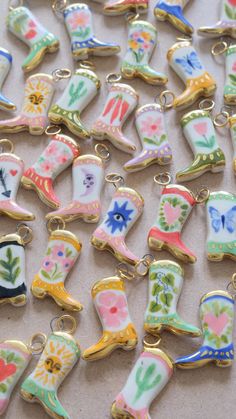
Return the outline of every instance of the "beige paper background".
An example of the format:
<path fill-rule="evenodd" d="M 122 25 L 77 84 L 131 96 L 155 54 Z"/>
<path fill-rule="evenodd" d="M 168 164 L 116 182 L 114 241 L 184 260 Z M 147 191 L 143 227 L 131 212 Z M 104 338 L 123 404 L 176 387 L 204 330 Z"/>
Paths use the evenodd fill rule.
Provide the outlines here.
<path fill-rule="evenodd" d="M 129 353 L 118 350 L 107 359 L 92 363 L 80 362 L 61 386 L 59 393 L 60 400 L 72 419 L 109 419 L 111 403 L 124 384 L 129 373 L 142 348 L 143 316 L 147 301 L 147 279 L 139 282 L 127 283 L 127 289 L 130 312 L 139 334 L 139 344 L 136 350 Z M 235 416 L 235 393 L 236 365 L 231 368 L 221 370 L 213 365 L 191 371 L 177 371 L 164 391 L 151 406 L 151 419 L 162 418 L 221 419 Z M 83 248 L 80 258 L 67 282 L 67 289 L 85 305 L 83 313 L 76 315 L 78 326 L 76 334 L 83 350 L 96 341 L 100 335 L 100 325 L 90 297 L 90 288 L 95 281 L 114 274 L 117 261 L 108 253 L 95 251 L 88 242 L 95 226 L 78 221 L 67 225 L 69 229 L 82 240 Z M 235 270 L 235 263 L 228 261 L 219 264 L 209 263 L 205 255 L 206 225 L 204 206 L 198 206 L 193 212 L 183 235 L 186 242 L 198 256 L 198 262 L 193 266 L 185 266 L 185 281 L 179 307 L 180 314 L 195 325 L 199 324 L 198 307 L 200 297 L 206 292 L 225 288 Z M 125 176 L 127 185 L 136 188 L 145 197 L 145 211 L 126 239 L 130 248 L 140 256 L 148 252 L 146 241 L 147 233 L 155 218 L 161 189 L 153 183 L 153 177 L 159 170 L 158 166 L 153 166 L 144 171 L 126 176 L 121 166 L 129 159 L 128 155 L 117 150 L 111 146 L 112 159 L 106 171 L 119 171 Z M 49 321 L 62 312 L 51 299 L 40 301 L 33 298 L 29 291 L 27 305 L 23 308 L 1 307 L 0 339 L 20 339 L 26 342 L 35 331 L 50 332 Z M 122 51 L 118 57 L 94 58 L 98 74 L 102 81 L 102 91 L 83 114 L 83 120 L 89 127 L 103 106 L 106 95 L 105 77 L 108 72 L 119 71 L 120 61 L 126 50 L 127 29 L 124 17 L 103 17 L 101 4 L 91 3 L 94 16 L 95 31 L 99 39 L 120 42 Z M 31 223 L 35 240 L 26 248 L 28 288 L 40 265 L 48 237 L 44 217 L 48 210 L 44 204 L 40 202 L 35 193 L 20 189 L 18 196 L 18 202 L 36 214 L 36 220 Z M 58 67 L 74 68 L 70 52 L 70 43 L 63 23 L 58 20 L 49 7 L 49 0 L 32 0 L 27 3 L 38 18 L 61 39 L 61 47 L 58 53 L 47 56 L 35 72 L 49 72 Z M 12 68 L 4 86 L 4 93 L 15 102 L 20 110 L 22 100 L 24 81 L 21 64 L 27 53 L 27 48 L 5 29 L 8 0 L 1 0 L 0 31 L 1 46 L 11 50 L 14 59 Z M 159 44 L 154 53 L 151 63 L 154 67 L 167 73 L 169 77 L 168 87 L 179 93 L 184 89 L 182 83 L 169 68 L 165 58 L 167 50 L 175 41 L 178 32 L 166 23 L 156 23 L 153 14 L 155 1 L 151 1 L 148 20 L 158 26 Z M 208 185 L 211 190 L 235 191 L 235 180 L 232 170 L 232 147 L 228 129 L 222 129 L 217 138 L 227 157 L 227 166 L 223 174 L 209 174 L 187 184 L 194 192 L 202 184 Z M 166 114 L 169 136 L 175 158 L 170 168 L 173 174 L 191 161 L 192 154 L 182 134 L 179 124 L 181 113 L 171 111 Z M 47 136 L 34 137 L 24 133 L 11 135 L 0 135 L 14 140 L 16 154 L 24 159 L 26 168 L 33 163 L 48 142 Z M 218 111 L 222 103 L 222 94 L 224 79 L 224 57 L 214 60 L 210 53 L 212 42 L 196 37 L 194 41 L 209 72 L 213 74 L 218 84 L 216 99 Z M 196 27 L 216 22 L 219 15 L 219 0 L 192 0 L 186 8 L 186 15 Z M 19 384 L 15 390 L 5 417 L 9 419 L 48 418 L 40 405 L 29 404 L 19 398 Z M 175 337 L 165 333 L 163 337 L 162 346 L 172 357 L 189 353 L 199 347 L 201 340 Z M 55 189 L 63 204 L 69 202 L 71 195 L 71 170 L 67 169 L 55 182 Z M 147 85 L 139 79 L 129 83 L 140 93 L 140 105 L 151 103 L 161 89 Z M 16 222 L 2 217 L 0 223 L 0 234 L 15 232 Z M 112 185 L 106 185 L 102 194 L 102 204 L 104 213 L 114 192 Z M 139 141 L 131 116 L 124 132 L 139 146 Z M 93 143 L 80 141 L 82 153 L 92 152 Z M 57 87 L 55 98 L 59 97 L 65 85 L 62 81 Z M 173 259 L 167 252 L 156 254 L 158 258 Z M 36 359 L 34 359 L 28 369 L 27 374 L 32 370 Z M 0 118 L 9 116 L 1 111 Z"/>

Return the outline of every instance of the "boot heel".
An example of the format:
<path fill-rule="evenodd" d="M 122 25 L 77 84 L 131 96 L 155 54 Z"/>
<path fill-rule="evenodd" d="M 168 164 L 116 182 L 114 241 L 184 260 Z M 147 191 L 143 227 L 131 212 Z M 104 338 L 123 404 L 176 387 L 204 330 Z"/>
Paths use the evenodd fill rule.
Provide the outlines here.
<path fill-rule="evenodd" d="M 93 235 L 90 241 L 90 242 L 96 249 L 101 250 L 105 250 L 107 246 L 107 243 L 104 241 L 94 236 Z"/>
<path fill-rule="evenodd" d="M 36 397 L 33 394 L 26 391 L 22 389 L 20 389 L 20 394 L 23 399 L 28 402 L 33 403 L 36 401 Z"/>
<path fill-rule="evenodd" d="M 29 133 L 32 135 L 42 135 L 44 133 L 45 129 L 44 127 L 34 126 L 29 126 Z"/>
<path fill-rule="evenodd" d="M 26 304 L 27 300 L 26 294 L 25 296 L 24 294 L 19 296 L 11 298 L 10 299 L 11 306 L 12 305 L 16 307 L 24 306 Z"/>
<path fill-rule="evenodd" d="M 223 368 L 231 366 L 233 362 L 233 360 L 216 360 L 214 361 L 217 367 L 219 367 Z"/>
<path fill-rule="evenodd" d="M 205 97 L 209 97 L 213 95 L 214 95 L 214 94 L 216 90 L 216 85 L 214 84 L 209 87 L 207 87 L 203 88 L 203 96 Z"/>
<path fill-rule="evenodd" d="M 52 53 L 56 52 L 59 48 L 60 45 L 58 40 L 54 40 L 52 44 L 47 46 L 47 52 Z"/>
<path fill-rule="evenodd" d="M 164 241 L 162 241 L 152 237 L 149 237 L 148 240 L 148 244 L 150 248 L 150 249 L 160 251 L 164 246 Z"/>
<path fill-rule="evenodd" d="M 31 291 L 34 296 L 39 299 L 43 299 L 45 298 L 47 294 L 46 291 L 38 287 L 31 286 Z"/>
<path fill-rule="evenodd" d="M 138 343 L 138 339 L 136 338 L 137 339 L 132 339 L 127 341 L 126 343 L 125 341 L 125 346 L 122 346 L 122 350 L 123 349 L 127 351 L 133 350 L 136 347 Z"/>

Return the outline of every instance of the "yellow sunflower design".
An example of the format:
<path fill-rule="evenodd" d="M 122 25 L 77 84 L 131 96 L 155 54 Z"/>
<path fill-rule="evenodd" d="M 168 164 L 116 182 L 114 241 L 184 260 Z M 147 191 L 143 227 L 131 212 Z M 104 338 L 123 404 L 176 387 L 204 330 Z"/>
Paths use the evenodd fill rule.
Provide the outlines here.
<path fill-rule="evenodd" d="M 30 81 L 27 84 L 25 91 L 25 100 L 23 108 L 23 111 L 33 114 L 41 114 L 46 110 L 47 106 L 47 100 L 46 100 L 49 95 L 51 90 L 50 87 L 46 81 L 38 79 L 33 79 L 35 80 Z"/>
<path fill-rule="evenodd" d="M 43 353 L 33 374 L 33 378 L 38 384 L 44 388 L 51 389 L 55 389 L 59 382 L 61 382 L 69 372 L 77 360 L 78 358 L 78 347 L 71 341 L 67 341 L 66 339 L 53 334 L 49 339 Z"/>

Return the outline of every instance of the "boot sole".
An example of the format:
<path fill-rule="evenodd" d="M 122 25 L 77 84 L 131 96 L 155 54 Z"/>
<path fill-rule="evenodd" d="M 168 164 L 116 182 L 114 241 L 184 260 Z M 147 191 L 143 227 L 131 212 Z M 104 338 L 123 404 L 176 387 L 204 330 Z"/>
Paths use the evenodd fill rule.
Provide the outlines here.
<path fill-rule="evenodd" d="M 56 52 L 59 48 L 60 44 L 58 40 L 55 40 L 52 44 L 47 46 L 43 48 L 36 54 L 34 58 L 30 63 L 25 66 L 22 66 L 22 70 L 26 73 L 31 71 L 37 67 L 41 62 L 46 53 L 52 53 Z"/>
<path fill-rule="evenodd" d="M 137 5 L 133 5 L 129 4 L 130 5 L 124 5 L 112 6 L 104 7 L 103 10 L 104 15 L 111 15 L 116 16 L 121 15 L 127 12 L 138 13 L 143 13 L 147 12 L 148 5 L 146 4 L 148 3 L 140 3 L 137 8 Z"/>
<path fill-rule="evenodd" d="M 158 251 L 165 250 L 169 251 L 172 254 L 178 259 L 186 263 L 194 263 L 198 260 L 197 259 L 195 256 L 191 256 L 184 253 L 180 251 L 180 249 L 173 245 L 170 245 L 164 241 L 158 240 L 152 237 L 149 237 L 148 240 L 148 244 L 150 249 Z"/>
<path fill-rule="evenodd" d="M 126 343 L 121 344 L 115 343 L 111 345 L 107 348 L 100 351 L 101 352 L 96 352 L 90 355 L 86 356 L 82 355 L 82 358 L 87 361 L 96 361 L 100 359 L 103 359 L 108 356 L 117 349 L 121 349 L 126 351 L 130 351 L 136 348 L 138 341 L 138 339 L 134 339 L 136 340 L 131 340 Z"/>
<path fill-rule="evenodd" d="M 232 28 L 222 28 L 217 30 L 217 28 L 212 30 L 211 28 L 210 30 L 206 28 L 207 29 L 202 28 L 202 29 L 197 31 L 197 34 L 201 36 L 205 36 L 211 38 L 223 36 L 229 36 L 233 38 L 234 39 L 236 39 L 236 29 Z"/>
<path fill-rule="evenodd" d="M 157 336 L 162 332 L 165 331 L 165 330 L 170 332 L 177 336 L 186 336 L 199 337 L 203 334 L 200 331 L 195 333 L 193 332 L 188 331 L 176 328 L 176 327 L 164 324 L 161 324 L 157 326 L 151 327 L 147 324 L 144 324 L 144 330 L 152 335 Z"/>
<path fill-rule="evenodd" d="M 187 35 L 192 35 L 193 33 L 193 29 L 189 26 L 185 24 L 180 20 L 174 16 L 163 10 L 157 9 L 155 7 L 154 12 L 154 16 L 160 21 L 165 22 L 163 21 L 167 21 L 170 23 L 176 28 L 182 32 Z"/>
<path fill-rule="evenodd" d="M 56 124 L 62 125 L 60 124 L 62 124 L 66 126 L 69 130 L 72 133 L 80 138 L 85 140 L 90 139 L 90 135 L 89 131 L 84 130 L 78 126 L 75 127 L 75 124 L 74 124 L 61 116 L 55 113 L 51 112 L 49 112 L 48 116 L 50 121 Z"/>
<path fill-rule="evenodd" d="M 109 46 L 103 46 L 105 47 L 87 48 L 82 48 L 77 51 L 72 52 L 72 56 L 73 56 L 75 60 L 85 60 L 89 58 L 89 56 L 107 56 L 115 54 L 118 54 L 120 51 L 120 47 L 118 46 L 111 47 Z"/>
<path fill-rule="evenodd" d="M 136 265 L 137 261 L 130 259 L 126 257 L 120 253 L 116 251 L 106 242 L 96 237 L 92 236 L 91 240 L 90 238 L 90 243 L 97 249 L 102 251 L 105 250 L 109 251 L 111 253 L 121 262 L 126 262 L 134 266 Z"/>
<path fill-rule="evenodd" d="M 56 202 L 49 201 L 46 197 L 42 192 L 35 184 L 35 183 L 28 178 L 24 176 L 22 176 L 21 181 L 21 183 L 24 188 L 28 190 L 32 190 L 36 191 L 36 192 L 43 203 L 53 209 L 57 209 L 59 208 L 59 204 L 54 203 Z"/>
<path fill-rule="evenodd" d="M 93 128 L 90 132 L 91 137 L 92 137 L 97 140 L 102 141 L 108 140 L 109 141 L 117 148 L 120 150 L 121 150 L 130 154 L 133 154 L 136 150 L 136 146 L 132 144 L 124 144 L 121 142 L 117 140 L 117 138 L 110 133 L 105 130 L 101 132 L 96 130 L 93 130 Z"/>
<path fill-rule="evenodd" d="M 207 259 L 210 261 L 215 262 L 219 262 L 224 261 L 222 260 L 228 258 L 234 261 L 236 261 L 236 255 L 229 254 L 227 253 L 223 253 L 215 254 L 207 253 Z"/>
<path fill-rule="evenodd" d="M 0 305 L 9 304 L 10 304 L 16 307 L 20 307 L 25 305 L 27 301 L 27 296 L 24 294 L 14 297 L 4 298 L 0 299 Z"/>
<path fill-rule="evenodd" d="M 182 173 L 180 172 L 176 174 L 176 180 L 180 182 L 189 181 L 193 180 L 204 174 L 208 172 L 215 173 L 219 173 L 223 171 L 225 167 L 225 161 L 221 161 L 223 162 L 219 162 L 215 167 L 210 167 L 211 165 L 210 163 L 208 166 L 198 171 L 191 173 Z"/>
<path fill-rule="evenodd" d="M 52 411 L 48 407 L 44 402 L 34 395 L 22 389 L 20 389 L 20 394 L 22 398 L 26 401 L 30 403 L 37 403 L 41 405 L 45 410 L 48 415 L 54 419 L 62 419 L 65 417 L 60 415 L 59 415 Z"/>
<path fill-rule="evenodd" d="M 180 110 L 184 110 L 189 107 L 193 105 L 196 101 L 202 97 L 208 98 L 209 97 L 213 96 L 215 92 L 217 87 L 215 83 L 212 84 L 212 85 L 208 87 L 204 87 L 199 90 L 200 91 L 195 92 L 188 96 L 188 100 L 184 100 L 184 104 L 181 100 L 181 102 L 179 102 L 178 97 L 175 99 L 173 107 L 176 109 Z"/>
<path fill-rule="evenodd" d="M 11 218 L 15 220 L 22 221 L 30 221 L 35 220 L 35 216 L 33 214 L 31 215 L 24 215 L 20 213 L 13 212 L 4 210 L 0 210 L 0 214 L 6 215 Z"/>
<path fill-rule="evenodd" d="M 116 406 L 116 402 L 113 402 L 111 409 L 111 414 L 114 419 L 135 419 L 133 415 L 132 415 L 128 412 L 126 410 L 120 409 Z"/>
<path fill-rule="evenodd" d="M 77 305 L 79 306 L 72 306 L 74 305 L 67 304 L 62 300 L 57 297 L 56 297 L 49 292 L 37 287 L 31 287 L 31 291 L 34 297 L 39 299 L 43 299 L 47 297 L 51 297 L 56 303 L 59 306 L 65 309 L 70 311 L 74 311 L 78 312 L 83 310 L 83 306 L 80 304 Z"/>
<path fill-rule="evenodd" d="M 152 158 L 147 158 L 144 163 L 141 162 L 137 164 L 125 165 L 123 167 L 124 170 L 128 172 L 136 172 L 144 169 L 152 165 L 157 164 L 161 166 L 169 165 L 171 163 L 172 159 L 172 157 L 170 158 L 168 162 L 163 162 L 160 157 L 156 157 Z"/>
<path fill-rule="evenodd" d="M 121 69 L 121 73 L 124 78 L 128 79 L 139 78 L 143 80 L 147 83 L 151 85 L 160 85 L 160 86 L 164 85 L 168 82 L 168 78 L 167 77 L 164 79 L 160 77 L 153 77 L 149 76 L 138 70 L 134 69 L 128 69 L 123 68 L 125 69 Z"/>
<path fill-rule="evenodd" d="M 77 214 L 67 215 L 63 214 L 59 214 L 60 217 L 66 222 L 72 222 L 76 220 L 80 219 L 87 223 L 96 223 L 99 221 L 100 217 L 100 216 L 91 215 Z M 44 217 L 48 220 L 54 217 L 54 214 L 48 214 Z"/>
<path fill-rule="evenodd" d="M 206 365 L 210 363 L 214 363 L 217 367 L 224 368 L 229 367 L 233 364 L 233 360 L 221 360 L 208 359 L 204 360 L 200 360 L 195 362 L 183 363 L 184 364 L 175 363 L 175 366 L 180 369 L 195 369 Z"/>
<path fill-rule="evenodd" d="M 11 127 L 2 125 L 0 126 L 1 132 L 8 133 L 17 133 L 25 131 L 27 131 L 32 135 L 41 135 L 44 133 L 45 129 L 45 127 L 34 126 L 24 125 L 13 126 Z"/>

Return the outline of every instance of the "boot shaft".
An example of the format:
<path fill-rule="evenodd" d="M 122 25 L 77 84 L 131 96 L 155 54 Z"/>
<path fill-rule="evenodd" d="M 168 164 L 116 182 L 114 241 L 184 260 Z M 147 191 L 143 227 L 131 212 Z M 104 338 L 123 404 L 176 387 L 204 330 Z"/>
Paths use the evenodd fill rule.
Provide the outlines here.
<path fill-rule="evenodd" d="M 0 237 L 0 263 L 1 267 L 0 278 L 0 298 L 2 297 L 12 297 L 16 296 L 15 290 L 19 288 L 19 294 L 26 294 L 25 275 L 25 246 L 21 237 L 21 236 L 15 233 L 16 234 L 10 234 Z M 6 296 L 6 288 L 8 296 Z"/>
<path fill-rule="evenodd" d="M 128 232 L 138 218 L 141 214 L 143 210 L 144 205 L 144 201 L 141 195 L 133 189 L 125 187 L 119 187 L 116 191 L 108 209 L 105 217 L 102 223 L 99 228 L 103 230 L 105 233 L 114 238 L 121 237 L 125 237 Z"/>
<path fill-rule="evenodd" d="M 55 90 L 55 86 L 54 81 L 52 76 L 47 74 L 42 73 L 38 73 L 29 77 L 26 81 L 24 92 L 24 99 L 22 107 L 21 115 L 28 117 L 36 117 L 40 118 L 43 117 L 47 117 L 48 110 Z"/>
<path fill-rule="evenodd" d="M 233 23 L 231 24 L 236 24 L 236 5 L 234 1 L 230 0 L 221 0 L 221 7 L 220 16 L 220 20 L 224 22 L 225 21 L 229 21 Z"/>
<path fill-rule="evenodd" d="M 232 338 L 234 317 L 234 298 L 228 292 L 222 291 L 215 291 L 204 295 L 201 301 L 200 306 L 200 319 L 202 324 L 204 339 L 203 345 L 208 346 L 216 350 L 220 350 L 229 347 L 229 350 L 233 350 Z"/>
<path fill-rule="evenodd" d="M 85 155 L 79 157 L 74 161 L 73 166 L 72 172 L 73 180 L 73 201 L 78 201 L 83 204 L 87 204 L 96 201 L 100 201 L 100 195 L 104 180 L 104 169 L 102 160 L 99 157 L 91 155 Z"/>
<path fill-rule="evenodd" d="M 157 218 L 155 225 L 160 231 L 167 233 L 171 233 L 176 232 L 180 233 L 184 224 L 190 213 L 193 207 L 196 203 L 196 200 L 192 192 L 185 187 L 178 185 L 171 184 L 164 187 L 162 192 Z"/>
<path fill-rule="evenodd" d="M 100 320 L 104 331 L 108 331 L 112 333 L 115 333 L 126 328 L 126 327 L 132 323 L 130 316 L 128 307 L 128 303 L 125 291 L 124 281 L 117 277 L 110 277 L 97 282 L 94 285 L 91 292 L 94 304 Z"/>
<path fill-rule="evenodd" d="M 148 22 L 144 21 L 134 21 L 129 24 L 128 43 L 128 47 L 123 61 L 135 66 L 141 66 L 148 65 L 150 57 L 151 57 L 152 53 L 157 41 L 157 30 L 153 25 Z"/>
<path fill-rule="evenodd" d="M 230 117 L 229 121 L 230 129 L 231 138 L 233 147 L 234 155 L 233 157 L 235 160 L 236 156 L 236 118 L 235 116 L 231 116 L 233 117 Z"/>
<path fill-rule="evenodd" d="M 210 195 L 206 204 L 207 222 L 208 233 L 207 240 L 207 248 L 213 252 L 235 253 L 236 240 L 235 239 L 235 231 L 236 209 L 236 196 L 230 193 L 222 191 L 209 193 Z"/>
<path fill-rule="evenodd" d="M 170 379 L 173 373 L 173 364 L 169 357 L 160 349 L 145 349 L 136 362 L 136 363 L 130 373 L 127 381 L 125 385 L 117 399 L 121 396 L 128 408 L 134 411 L 138 411 L 137 414 L 143 412 L 141 411 L 147 412 L 147 416 L 134 416 L 135 418 L 142 417 L 148 417 L 148 409 L 151 403 L 166 385 Z"/>
<path fill-rule="evenodd" d="M 39 41 L 49 33 L 47 29 L 43 27 L 28 8 L 24 7 L 18 7 L 9 12 L 7 18 L 7 26 L 10 31 L 18 38 L 22 40 L 23 42 L 29 46 L 32 46 Z"/>
<path fill-rule="evenodd" d="M 233 45 L 229 46 L 226 52 L 226 77 L 224 89 L 224 98 L 226 103 L 232 104 L 236 103 L 236 45 Z"/>
<path fill-rule="evenodd" d="M 0 202 L 5 201 L 9 199 L 15 201 L 19 185 L 24 169 L 24 162 L 20 158 L 15 155 L 11 153 L 2 153 L 0 156 Z"/>
<path fill-rule="evenodd" d="M 167 54 L 167 59 L 169 63 L 172 68 L 176 73 L 183 81 L 185 84 L 188 80 L 202 76 L 206 72 L 205 68 L 200 59 L 195 49 L 189 41 L 181 41 L 173 45 L 169 50 Z"/>
<path fill-rule="evenodd" d="M 145 316 L 150 316 L 154 315 L 165 316 L 176 313 L 176 309 L 178 300 L 180 295 L 183 283 L 183 271 L 179 264 L 167 260 L 163 260 L 152 263 L 149 270 L 149 301 Z"/>
<path fill-rule="evenodd" d="M 72 369 L 80 357 L 80 348 L 73 336 L 63 332 L 53 332 L 49 337 L 46 345 L 34 370 L 25 381 L 30 382 L 37 386 L 38 388 L 42 387 L 44 391 L 51 391 L 56 392 L 56 391 L 62 382 Z M 24 382 L 22 386 L 24 389 Z"/>
<path fill-rule="evenodd" d="M 12 340 L 8 340 L 0 342 L 0 378 L 1 382 L 0 403 L 0 415 L 2 415 L 5 411 L 9 402 L 9 399 L 13 390 L 19 379 L 28 365 L 30 361 L 32 356 L 31 352 L 25 344 L 20 341 Z"/>
<path fill-rule="evenodd" d="M 85 42 L 94 37 L 93 29 L 92 14 L 90 8 L 86 4 L 80 3 L 74 4 L 69 6 L 65 8 L 64 12 L 64 18 L 67 30 L 71 39 L 72 49 L 74 44 Z"/>
<path fill-rule="evenodd" d="M 133 88 L 126 84 L 115 83 L 108 86 L 109 92 L 106 101 L 102 114 L 98 117 L 100 124 L 104 124 L 105 126 L 121 128 L 121 127 L 125 121 L 137 105 L 138 101 L 138 96 Z"/>
<path fill-rule="evenodd" d="M 216 138 L 216 133 L 215 129 L 214 124 L 208 111 L 196 110 L 185 114 L 181 120 L 181 125 L 183 129 L 183 132 L 194 154 L 208 154 L 215 151 L 219 148 Z"/>
<path fill-rule="evenodd" d="M 39 157 L 37 161 L 31 166 L 31 169 L 40 176 L 45 178 L 49 178 L 53 180 L 73 162 L 74 158 L 78 156 L 79 152 L 78 147 L 75 141 L 69 137 L 61 134 L 58 134 L 50 138 L 50 143 Z"/>
<path fill-rule="evenodd" d="M 47 283 L 52 284 L 63 283 L 71 270 L 77 259 L 81 251 L 82 245 L 75 235 L 68 231 L 64 230 L 56 230 L 51 233 L 49 238 L 47 247 L 43 261 L 41 267 L 36 276 L 43 281 Z"/>
<path fill-rule="evenodd" d="M 6 49 L 2 48 L 0 48 L 0 86 L 0 90 L 9 71 L 12 64 L 12 56 Z"/>
<path fill-rule="evenodd" d="M 163 148 L 169 145 L 167 134 L 165 119 L 164 114 L 159 105 L 155 104 L 145 105 L 141 107 L 136 111 L 135 118 L 135 124 L 144 149 L 154 150 L 158 148 Z"/>
<path fill-rule="evenodd" d="M 79 116 L 82 111 L 92 100 L 96 96 L 97 92 L 100 87 L 100 82 L 96 74 L 92 71 L 85 69 L 80 69 L 75 71 L 61 97 L 57 100 L 56 105 L 57 105 L 64 110 L 69 111 L 78 111 Z"/>

